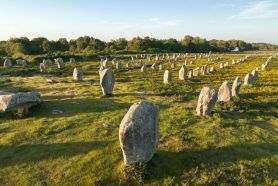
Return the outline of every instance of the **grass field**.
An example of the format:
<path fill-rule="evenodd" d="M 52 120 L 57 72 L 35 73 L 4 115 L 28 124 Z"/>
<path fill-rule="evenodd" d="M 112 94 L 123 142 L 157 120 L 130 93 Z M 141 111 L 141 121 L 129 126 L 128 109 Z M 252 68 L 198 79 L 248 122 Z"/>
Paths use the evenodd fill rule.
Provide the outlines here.
<path fill-rule="evenodd" d="M 222 61 L 208 63 L 207 59 L 199 59 L 193 64 L 186 67 L 190 69 L 206 64 L 216 67 L 215 73 L 183 81 L 178 80 L 178 71 L 185 59 L 180 59 L 176 68 L 170 70 L 173 74 L 173 82 L 167 85 L 163 84 L 163 71 L 151 71 L 150 66 L 153 62 L 147 62 L 149 71 L 145 74 L 140 72 L 140 67 L 129 70 L 125 69 L 120 72 L 113 68 L 116 80 L 113 97 L 102 97 L 99 81 L 99 60 L 79 62 L 85 77 L 83 82 L 75 82 L 72 78 L 72 73 L 74 66 L 66 62 L 66 69 L 60 70 L 53 67 L 43 74 L 39 73 L 38 64 L 31 64 L 27 67 L 14 66 L 10 69 L 4 69 L 1 62 L 0 90 L 13 92 L 22 91 L 37 91 L 41 92 L 43 103 L 29 110 L 28 116 L 19 119 L 14 113 L 0 114 L 0 185 L 144 185 L 278 185 L 278 58 L 273 58 L 266 71 L 259 71 L 259 77 L 252 86 L 241 86 L 241 95 L 232 102 L 225 104 L 217 102 L 212 118 L 204 119 L 194 114 L 199 93 L 202 87 L 206 86 L 217 88 L 226 80 L 232 83 L 236 76 L 240 76 L 242 80 L 246 74 L 265 62 L 270 55 L 261 53 L 250 57 L 245 62 L 230 66 L 222 70 L 218 69 L 220 62 L 230 61 L 246 56 L 246 54 L 222 54 Z M 154 102 L 160 106 L 160 144 L 157 152 L 150 162 L 134 166 L 124 166 L 122 154 L 119 144 L 118 133 L 120 122 L 131 105 L 141 100 Z M 64 114 L 56 115 L 52 114 L 52 110 L 62 110 Z M 53 83 L 46 82 L 45 77 L 51 77 L 57 82 Z M 118 60 L 125 63 L 130 59 L 124 58 Z M 165 68 L 170 69 L 170 65 L 165 61 Z"/>

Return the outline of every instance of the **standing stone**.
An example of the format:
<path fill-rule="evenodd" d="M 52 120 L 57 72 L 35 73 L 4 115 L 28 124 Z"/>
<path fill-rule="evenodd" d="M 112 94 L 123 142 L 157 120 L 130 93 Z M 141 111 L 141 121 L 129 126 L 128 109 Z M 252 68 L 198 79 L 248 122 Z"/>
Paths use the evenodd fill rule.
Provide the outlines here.
<path fill-rule="evenodd" d="M 50 66 L 52 66 L 52 61 L 49 59 L 45 59 L 44 58 L 43 63 L 46 69 L 47 68 Z"/>
<path fill-rule="evenodd" d="M 245 76 L 244 81 L 244 85 L 248 85 L 253 84 L 253 75 L 249 73 Z"/>
<path fill-rule="evenodd" d="M 141 72 L 146 73 L 146 65 L 143 65 L 141 68 Z"/>
<path fill-rule="evenodd" d="M 153 156 L 157 150 L 159 142 L 159 107 L 151 103 L 147 102 L 140 102 L 132 105 L 129 110 L 126 114 L 121 122 L 119 132 L 119 136 L 120 146 L 122 150 L 125 164 L 129 164 L 144 163 L 149 161 Z"/>
<path fill-rule="evenodd" d="M 218 94 L 218 101 L 227 102 L 228 102 L 232 99 L 232 95 L 231 88 L 228 81 L 227 81 L 223 82 L 223 83 L 219 89 Z"/>
<path fill-rule="evenodd" d="M 182 65 L 181 69 L 179 71 L 179 79 L 181 80 L 185 80 L 187 76 L 187 70 L 185 65 Z"/>
<path fill-rule="evenodd" d="M 106 69 L 105 69 L 101 71 L 100 76 L 100 83 L 102 90 L 104 96 L 108 95 L 112 95 L 113 90 L 115 82 L 115 80 L 113 72 L 110 68 Z"/>
<path fill-rule="evenodd" d="M 99 74 L 100 76 L 101 72 L 105 69 L 101 64 L 99 70 Z"/>
<path fill-rule="evenodd" d="M 127 68 L 130 69 L 132 68 L 132 62 L 128 62 L 126 65 Z"/>
<path fill-rule="evenodd" d="M 176 68 L 176 63 L 174 61 L 171 65 L 171 68 Z"/>
<path fill-rule="evenodd" d="M 168 70 L 167 69 L 164 73 L 164 84 L 167 84 L 171 82 L 172 80 L 172 73 Z"/>
<path fill-rule="evenodd" d="M 263 63 L 261 69 L 264 70 L 266 69 L 266 65 L 264 64 Z"/>
<path fill-rule="evenodd" d="M 164 69 L 164 65 L 162 64 L 159 65 L 159 70 L 163 70 Z"/>
<path fill-rule="evenodd" d="M 141 60 L 139 64 L 140 68 L 141 67 L 144 65 L 145 65 L 143 61 Z"/>
<path fill-rule="evenodd" d="M 106 60 L 102 61 L 102 64 L 101 64 L 104 68 L 108 68 L 109 66 L 109 62 L 107 58 Z"/>
<path fill-rule="evenodd" d="M 217 100 L 217 94 L 216 90 L 208 87 L 203 87 L 201 91 L 199 96 L 196 111 L 198 116 L 199 115 L 205 117 L 209 117 L 215 104 Z"/>
<path fill-rule="evenodd" d="M 199 73 L 199 67 L 198 67 L 194 69 L 193 70 L 193 76 L 197 77 Z"/>
<path fill-rule="evenodd" d="M 6 59 L 4 62 L 3 66 L 6 68 L 8 68 L 12 67 L 12 63 L 10 59 Z"/>
<path fill-rule="evenodd" d="M 224 68 L 224 64 L 222 63 L 220 63 L 220 69 L 223 69 Z"/>
<path fill-rule="evenodd" d="M 204 75 L 206 74 L 207 70 L 207 66 L 205 65 L 203 66 L 202 66 L 201 70 L 201 74 Z"/>
<path fill-rule="evenodd" d="M 65 67 L 64 66 L 64 62 L 62 58 L 59 58 L 55 59 L 55 61 L 57 64 L 58 65 L 58 69 Z"/>
<path fill-rule="evenodd" d="M 82 81 L 83 77 L 83 73 L 78 69 L 80 68 L 74 68 L 73 75 L 73 79 L 77 81 Z"/>
<path fill-rule="evenodd" d="M 122 70 L 123 66 L 121 62 L 116 62 L 116 69 L 121 70 Z"/>
<path fill-rule="evenodd" d="M 253 79 L 257 79 L 258 77 L 258 70 L 253 70 L 251 73 L 253 77 Z"/>
<path fill-rule="evenodd" d="M 151 68 L 152 70 L 156 70 L 157 68 L 157 66 L 155 62 L 154 64 L 152 64 Z"/>
<path fill-rule="evenodd" d="M 70 63 L 75 63 L 77 61 L 73 58 L 70 58 Z"/>
<path fill-rule="evenodd" d="M 40 69 L 40 72 L 45 72 L 46 70 L 45 64 L 44 63 L 40 63 L 40 67 L 39 65 Z"/>
<path fill-rule="evenodd" d="M 242 83 L 240 77 L 236 77 L 233 83 L 232 88 L 232 96 L 234 97 L 239 95 L 241 83 Z"/>
<path fill-rule="evenodd" d="M 193 70 L 190 70 L 188 74 L 188 78 L 192 78 L 193 76 Z"/>

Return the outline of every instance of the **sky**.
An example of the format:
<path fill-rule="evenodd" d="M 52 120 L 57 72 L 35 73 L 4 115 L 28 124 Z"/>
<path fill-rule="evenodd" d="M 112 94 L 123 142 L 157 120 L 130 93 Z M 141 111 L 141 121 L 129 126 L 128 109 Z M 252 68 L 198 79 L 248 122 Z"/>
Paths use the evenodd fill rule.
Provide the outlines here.
<path fill-rule="evenodd" d="M 278 0 L 0 0 L 0 40 L 6 40 L 12 37 L 20 37 L 25 36 L 31 39 L 37 37 L 45 37 L 51 40 L 56 40 L 59 38 L 75 39 L 81 36 L 91 36 L 106 41 L 123 37 L 129 39 L 139 36 L 141 37 L 148 36 L 160 39 L 173 38 L 180 40 L 186 35 L 197 36 L 209 39 L 240 39 L 249 42 L 264 42 L 278 44 Z"/>

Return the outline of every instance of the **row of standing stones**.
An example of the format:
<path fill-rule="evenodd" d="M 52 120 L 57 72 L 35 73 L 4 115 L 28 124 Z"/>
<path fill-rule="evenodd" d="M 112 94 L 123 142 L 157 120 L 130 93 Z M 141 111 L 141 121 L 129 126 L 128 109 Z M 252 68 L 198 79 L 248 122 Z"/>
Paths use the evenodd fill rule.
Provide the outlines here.
<path fill-rule="evenodd" d="M 147 162 L 152 158 L 156 151 L 159 143 L 159 107 L 155 104 L 143 101 L 143 102 L 136 103 L 131 106 L 121 122 L 119 130 L 119 136 L 120 146 L 122 150 L 125 164 L 133 164 Z M 200 93 L 197 104 L 196 111 L 197 115 L 204 117 L 209 117 L 217 100 L 223 102 L 230 102 L 234 96 L 238 96 L 240 91 L 240 87 L 242 83 L 240 77 L 236 77 L 231 88 L 228 81 L 223 82 L 218 91 L 215 89 L 207 87 L 203 87 Z M 36 92 L 18 93 L 10 93 L 0 92 L 0 112 L 14 111 L 20 107 L 29 108 L 40 103 L 41 101 L 40 94 Z M 109 63 L 106 60 L 102 61 L 99 73 L 100 77 L 100 83 L 104 95 L 112 95 L 115 79 L 113 72 L 108 66 L 102 64 Z M 253 84 L 254 80 L 258 78 L 258 67 L 256 69 L 246 75 L 244 79 L 244 84 L 247 85 Z M 73 77 L 76 80 L 82 80 L 83 73 L 77 68 L 74 68 Z M 179 71 L 179 79 L 183 80 L 186 78 L 187 70 L 184 64 Z M 173 79 L 170 71 L 166 70 L 164 74 L 164 83 L 168 83 Z M 45 60 L 40 65 L 41 71 L 52 65 L 52 60 Z M 63 68 L 64 63 L 61 57 L 54 60 L 58 64 L 58 68 Z M 207 72 L 211 72 L 211 69 L 204 65 L 200 70 L 203 75 Z M 272 58 L 272 55 L 262 66 L 262 70 L 265 70 Z M 11 60 L 5 60 L 4 65 L 6 67 L 11 67 Z M 192 72 L 196 77 L 196 71 L 200 69 L 194 69 Z M 224 65 L 220 64 L 220 68 L 225 68 L 228 64 Z M 25 65 L 23 61 L 16 63 Z M 75 59 L 71 59 L 70 62 L 74 63 Z M 141 69 L 146 67 L 143 63 Z M 154 64 L 151 69 L 155 69 Z M 244 61 L 245 60 L 241 60 L 237 62 Z M 127 67 L 130 65 L 128 62 Z"/>
<path fill-rule="evenodd" d="M 124 117 L 120 125 L 119 134 L 119 138 L 120 144 L 123 154 L 125 164 L 134 164 L 138 163 L 147 162 L 152 158 L 156 151 L 158 147 L 159 141 L 159 107 L 153 103 L 145 102 L 140 102 L 132 105 L 129 110 Z M 203 87 L 201 91 L 199 96 L 197 105 L 196 110 L 197 115 L 204 117 L 209 117 L 217 100 L 221 102 L 228 102 L 232 100 L 232 97 L 239 95 L 240 89 L 242 82 L 239 77 L 236 77 L 231 88 L 228 81 L 223 82 L 217 93 L 216 89 L 211 88 L 207 87 Z M 245 85 L 249 85 L 253 83 L 256 78 L 258 78 L 258 69 L 254 69 L 251 73 L 246 75 L 244 82 Z M 271 56 L 263 66 L 266 67 L 272 58 Z M 167 70 L 165 74 L 169 76 L 169 72 Z"/>

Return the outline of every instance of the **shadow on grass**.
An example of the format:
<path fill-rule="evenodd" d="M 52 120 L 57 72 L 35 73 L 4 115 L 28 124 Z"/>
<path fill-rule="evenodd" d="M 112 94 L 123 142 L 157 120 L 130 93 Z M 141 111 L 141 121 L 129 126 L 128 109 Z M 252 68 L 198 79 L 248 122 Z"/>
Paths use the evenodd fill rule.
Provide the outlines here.
<path fill-rule="evenodd" d="M 91 142 L 78 142 L 66 143 L 44 144 L 36 144 L 18 145 L 20 146 L 12 145 L 11 146 L 5 145 L 0 145 L 0 167 L 4 167 L 11 166 L 28 163 L 35 163 L 39 161 L 51 159 L 55 159 L 60 157 L 67 158 L 78 155 L 85 154 L 91 151 L 96 149 L 103 148 L 112 143 L 112 141 L 95 141 Z"/>
<path fill-rule="evenodd" d="M 153 158 L 147 165 L 147 180 L 153 180 L 162 179 L 171 176 L 180 177 L 185 172 L 189 172 L 193 168 L 199 167 L 201 165 L 205 165 L 206 168 L 212 169 L 216 166 L 225 163 L 234 163 L 241 160 L 248 160 L 250 161 L 274 156 L 278 155 L 278 143 L 265 143 L 263 144 L 239 144 L 228 146 L 216 148 L 212 147 L 212 148 L 197 150 L 193 151 L 189 150 L 178 152 L 158 151 Z"/>
<path fill-rule="evenodd" d="M 72 96 L 65 96 L 64 99 L 58 100 L 56 100 L 58 99 L 45 101 L 43 102 L 35 108 L 32 109 L 32 116 L 38 117 L 49 117 L 49 115 L 51 115 L 53 110 L 59 110 L 63 111 L 63 114 L 59 115 L 53 115 L 53 117 L 64 117 L 81 114 L 86 113 L 97 113 L 110 111 L 114 111 L 123 109 L 127 109 L 129 108 L 131 104 L 127 103 L 118 102 L 112 99 L 104 98 L 99 99 L 85 98 L 75 98 Z"/>

